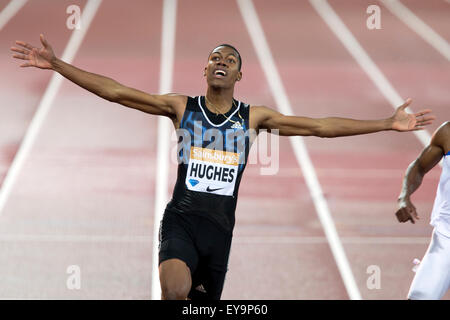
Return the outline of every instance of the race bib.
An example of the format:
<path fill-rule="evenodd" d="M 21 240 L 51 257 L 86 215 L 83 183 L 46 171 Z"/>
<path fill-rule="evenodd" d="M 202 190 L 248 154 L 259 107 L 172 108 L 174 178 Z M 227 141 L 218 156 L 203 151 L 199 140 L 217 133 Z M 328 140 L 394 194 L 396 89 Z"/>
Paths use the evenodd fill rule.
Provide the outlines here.
<path fill-rule="evenodd" d="M 231 196 L 233 195 L 236 180 L 238 172 L 239 157 L 239 153 L 228 152 L 197 147 L 191 147 L 189 163 L 185 181 L 186 185 L 189 190 L 216 194 L 220 195 Z"/>

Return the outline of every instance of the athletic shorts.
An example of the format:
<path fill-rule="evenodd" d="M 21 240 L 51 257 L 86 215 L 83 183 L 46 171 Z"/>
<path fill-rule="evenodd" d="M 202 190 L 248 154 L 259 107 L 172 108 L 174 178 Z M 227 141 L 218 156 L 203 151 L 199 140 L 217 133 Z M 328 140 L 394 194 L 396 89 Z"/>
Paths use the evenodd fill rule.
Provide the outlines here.
<path fill-rule="evenodd" d="M 210 220 L 199 215 L 185 214 L 180 214 L 166 210 L 160 225 L 159 241 L 159 264 L 168 259 L 177 258 L 185 262 L 191 271 L 192 283 L 191 290 L 188 297 L 193 300 L 219 300 L 221 296 L 227 270 L 232 237 Z"/>
<path fill-rule="evenodd" d="M 409 291 L 408 295 L 408 299 L 417 300 L 437 300 L 442 298 L 442 297 L 450 287 L 450 238 L 440 233 L 434 228 L 431 242 L 425 255 L 419 265 Z"/>

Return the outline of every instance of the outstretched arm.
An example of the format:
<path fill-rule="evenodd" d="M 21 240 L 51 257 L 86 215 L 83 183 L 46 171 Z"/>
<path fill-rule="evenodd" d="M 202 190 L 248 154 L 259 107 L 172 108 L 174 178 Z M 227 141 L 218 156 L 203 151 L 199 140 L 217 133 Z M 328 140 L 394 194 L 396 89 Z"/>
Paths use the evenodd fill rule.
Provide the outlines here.
<path fill-rule="evenodd" d="M 272 109 L 265 107 L 252 107 L 253 127 L 257 129 L 265 129 L 269 130 L 278 129 L 280 135 L 287 136 L 299 135 L 302 136 L 314 136 L 331 138 L 335 137 L 365 134 L 387 130 L 408 131 L 421 130 L 427 125 L 431 124 L 435 117 L 430 115 L 431 110 L 427 109 L 419 111 L 415 114 L 409 114 L 405 110 L 412 100 L 408 99 L 403 105 L 397 108 L 395 112 L 390 118 L 379 120 L 358 120 L 343 118 L 331 117 L 318 119 L 295 116 L 286 116 Z"/>
<path fill-rule="evenodd" d="M 418 158 L 411 163 L 407 169 L 403 179 L 402 188 L 398 201 L 398 209 L 396 213 L 397 219 L 401 222 L 412 221 L 410 222 L 415 223 L 415 219 L 419 219 L 419 217 L 415 207 L 412 203 L 410 197 L 420 186 L 423 180 L 424 175 L 434 167 L 441 159 L 445 153 L 445 140 L 448 140 L 450 131 L 450 123 L 444 123 L 433 135 L 430 143 L 421 153 Z"/>
<path fill-rule="evenodd" d="M 10 47 L 15 53 L 12 57 L 26 61 L 20 67 L 34 67 L 53 70 L 59 73 L 66 78 L 83 88 L 107 100 L 121 104 L 128 107 L 140 110 L 147 113 L 166 116 L 174 120 L 181 111 L 179 109 L 184 107 L 186 100 L 186 96 L 174 95 L 153 95 L 131 88 L 125 86 L 110 78 L 82 70 L 57 58 L 54 53 L 52 48 L 41 33 L 40 38 L 43 48 L 37 48 L 23 41 L 16 41 L 17 47 Z"/>

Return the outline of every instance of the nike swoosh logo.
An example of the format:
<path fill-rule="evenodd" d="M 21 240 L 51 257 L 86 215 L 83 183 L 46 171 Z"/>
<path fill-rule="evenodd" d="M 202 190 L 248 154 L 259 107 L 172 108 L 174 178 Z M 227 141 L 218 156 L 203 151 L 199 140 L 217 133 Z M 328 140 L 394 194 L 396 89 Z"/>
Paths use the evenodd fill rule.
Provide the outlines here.
<path fill-rule="evenodd" d="M 222 187 L 223 188 L 218 188 L 212 189 L 208 186 L 206 190 L 208 192 L 213 192 L 219 190 L 224 188 Z"/>

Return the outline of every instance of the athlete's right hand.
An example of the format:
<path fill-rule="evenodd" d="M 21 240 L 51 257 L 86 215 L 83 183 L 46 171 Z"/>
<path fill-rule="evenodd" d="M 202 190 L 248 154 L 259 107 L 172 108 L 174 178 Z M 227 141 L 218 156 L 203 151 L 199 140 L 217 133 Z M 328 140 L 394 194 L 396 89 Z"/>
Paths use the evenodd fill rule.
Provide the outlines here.
<path fill-rule="evenodd" d="M 20 67 L 29 67 L 31 66 L 43 69 L 52 69 L 52 63 L 56 58 L 52 48 L 45 39 L 41 33 L 40 40 L 43 46 L 42 48 L 37 48 L 25 42 L 21 41 L 14 42 L 20 47 L 10 47 L 11 51 L 18 52 L 12 56 L 17 59 L 25 60 L 26 62 L 20 65 Z"/>
<path fill-rule="evenodd" d="M 407 222 L 409 219 L 413 224 L 415 223 L 415 219 L 418 220 L 419 218 L 418 214 L 415 207 L 409 199 L 399 199 L 398 204 L 399 208 L 396 213 L 397 218 L 399 222 Z"/>

